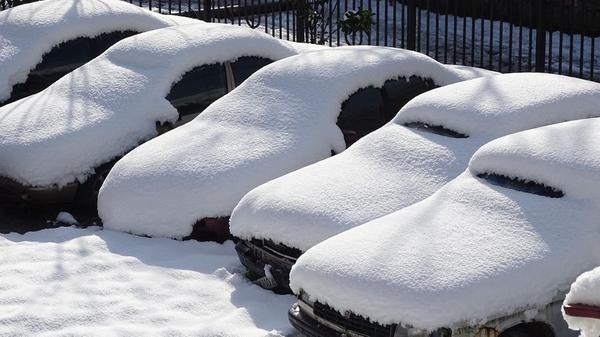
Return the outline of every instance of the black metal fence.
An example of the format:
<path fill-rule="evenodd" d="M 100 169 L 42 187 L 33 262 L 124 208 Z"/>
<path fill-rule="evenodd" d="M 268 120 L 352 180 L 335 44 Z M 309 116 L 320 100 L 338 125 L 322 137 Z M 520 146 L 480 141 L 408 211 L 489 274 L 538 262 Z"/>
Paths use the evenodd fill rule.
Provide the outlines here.
<path fill-rule="evenodd" d="M 528 71 L 544 71 L 600 81 L 600 52 L 597 39 L 600 35 L 600 1 L 596 0 L 126 0 L 130 2 L 157 12 L 195 17 L 206 21 L 245 25 L 284 39 L 332 45 L 361 44 L 379 45 L 411 49 L 424 53 L 442 62 L 475 66 L 503 72 Z M 347 23 L 357 17 L 363 17 L 358 29 L 347 29 Z M 0 0 L 0 8 L 11 6 L 13 0 Z"/>

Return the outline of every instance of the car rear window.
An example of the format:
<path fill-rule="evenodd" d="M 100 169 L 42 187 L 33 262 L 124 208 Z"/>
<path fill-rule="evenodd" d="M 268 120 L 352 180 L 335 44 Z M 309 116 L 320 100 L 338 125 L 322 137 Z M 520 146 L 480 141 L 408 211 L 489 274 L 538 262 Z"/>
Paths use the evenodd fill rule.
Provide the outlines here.
<path fill-rule="evenodd" d="M 512 178 L 502 175 L 494 173 L 481 173 L 476 176 L 485 180 L 490 184 L 523 192 L 547 197 L 554 198 L 560 198 L 564 196 L 564 193 L 559 189 L 536 182 L 529 180 L 516 178 Z"/>
<path fill-rule="evenodd" d="M 439 125 L 433 125 L 428 123 L 420 122 L 411 122 L 403 124 L 406 127 L 423 131 L 447 137 L 456 138 L 468 138 L 468 135 L 463 134 L 447 128 L 443 126 Z"/>

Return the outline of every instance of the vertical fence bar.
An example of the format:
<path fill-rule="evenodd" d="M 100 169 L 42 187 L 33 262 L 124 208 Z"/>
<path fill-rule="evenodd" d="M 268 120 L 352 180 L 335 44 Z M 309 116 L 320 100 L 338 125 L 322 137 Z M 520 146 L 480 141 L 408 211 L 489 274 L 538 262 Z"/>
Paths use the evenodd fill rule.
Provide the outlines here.
<path fill-rule="evenodd" d="M 372 35 L 371 33 L 372 27 L 369 27 L 369 34 L 367 36 L 367 41 L 370 46 L 372 43 Z M 370 12 L 372 12 L 372 0 L 368 0 L 367 3 L 369 13 Z"/>
<path fill-rule="evenodd" d="M 410 50 L 416 50 L 416 35 L 417 21 L 416 19 L 417 15 L 416 4 L 416 0 L 407 0 L 407 25 L 406 48 Z"/>
<path fill-rule="evenodd" d="M 305 38 L 304 34 L 305 30 L 305 21 L 306 5 L 305 0 L 295 0 L 296 8 L 296 14 L 294 17 L 296 22 L 295 29 L 295 41 L 300 42 L 305 42 Z"/>
<path fill-rule="evenodd" d="M 388 8 L 387 1 L 385 0 L 383 0 L 384 10 L 384 19 L 383 26 L 384 46 L 388 46 L 388 13 Z M 395 1 L 397 0 L 392 0 Z"/>
<path fill-rule="evenodd" d="M 519 5 L 519 36 L 518 57 L 518 71 L 520 72 L 522 71 L 523 57 L 523 1 L 519 0 L 517 0 Z"/>
<path fill-rule="evenodd" d="M 392 46 L 395 47 L 397 46 L 397 5 L 398 1 L 397 0 L 393 0 L 393 9 L 392 7 L 393 12 L 393 16 L 392 21 L 393 19 L 392 34 Z M 401 25 L 405 24 L 404 23 L 404 20 L 402 20 Z M 403 26 L 401 26 L 402 28 L 403 30 Z"/>
<path fill-rule="evenodd" d="M 480 37 L 480 61 L 479 65 L 480 67 L 484 67 L 484 46 L 485 26 L 485 19 L 484 21 L 485 14 L 485 10 L 482 2 L 480 2 L 480 15 L 481 13 L 480 20 L 480 30 L 481 28 Z"/>
<path fill-rule="evenodd" d="M 498 46 L 499 50 L 498 55 L 498 71 L 502 73 L 503 59 L 503 41 L 504 13 L 502 8 L 500 8 L 499 18 L 498 23 L 499 21 L 499 42 Z"/>
<path fill-rule="evenodd" d="M 457 24 L 458 16 L 458 4 L 455 0 L 454 4 L 453 17 L 453 63 L 456 64 L 457 62 L 457 38 L 458 22 Z M 464 31 L 463 29 L 463 33 L 464 35 Z"/>
<path fill-rule="evenodd" d="M 508 54 L 508 72 L 512 72 L 512 67 L 513 47 L 513 39 L 514 25 L 513 4 L 512 6 L 513 0 L 509 0 L 508 3 L 508 7 L 509 29 L 509 33 Z"/>
<path fill-rule="evenodd" d="M 416 50 L 420 52 L 421 52 L 422 48 L 421 43 L 421 32 L 423 11 L 420 5 L 417 12 L 416 10 L 417 20 L 417 25 L 416 46 Z M 407 30 L 410 25 L 410 24 L 407 20 Z M 407 8 L 407 12 L 408 14 L 408 10 Z"/>
<path fill-rule="evenodd" d="M 535 68 L 536 72 L 544 72 L 545 68 L 546 33 L 545 26 L 545 13 L 544 0 L 537 0 L 536 9 L 537 18 L 536 27 L 536 47 Z"/>
<path fill-rule="evenodd" d="M 529 24 L 530 22 L 529 29 L 529 34 L 528 61 L 528 67 L 527 71 L 531 71 L 533 62 L 532 59 L 533 51 L 533 33 L 535 5 L 533 2 L 537 0 L 530 0 L 529 5 L 530 5 L 529 18 L 530 16 Z M 537 33 L 536 31 L 536 35 L 537 37 Z"/>
<path fill-rule="evenodd" d="M 471 58 L 470 65 L 474 67 L 475 57 L 475 50 L 476 46 L 475 39 L 476 24 L 475 15 L 475 10 L 474 1 L 476 0 L 471 0 L 471 8 L 472 12 L 471 21 Z"/>
<path fill-rule="evenodd" d="M 584 47 L 585 29 L 586 25 L 585 24 L 585 12 L 586 12 L 584 8 L 583 9 L 584 3 L 580 3 L 581 8 L 580 6 L 579 10 L 581 14 L 580 21 L 581 25 L 580 32 L 580 62 L 579 73 L 579 77 L 583 78 L 584 58 Z"/>
<path fill-rule="evenodd" d="M 574 17 L 575 0 L 571 0 L 570 13 L 570 20 L 569 22 L 570 30 L 569 57 L 569 73 L 568 71 L 569 76 L 573 76 L 573 56 L 574 34 L 574 21 L 575 15 Z"/>
<path fill-rule="evenodd" d="M 490 1 L 492 2 L 489 2 L 490 9 L 489 16 L 489 25 L 490 29 L 489 36 L 489 48 L 488 67 L 489 69 L 493 69 L 493 47 L 494 25 L 493 27 L 494 21 L 494 5 L 495 1 Z"/>
<path fill-rule="evenodd" d="M 593 34 L 591 37 L 591 42 L 590 61 L 590 80 L 594 81 L 594 73 L 595 59 L 594 61 L 595 53 L 595 37 Z"/>
<path fill-rule="evenodd" d="M 446 4 L 445 9 L 444 27 L 445 31 L 444 32 L 444 63 L 448 63 L 448 19 L 449 5 L 448 0 L 446 0 L 445 3 Z"/>
<path fill-rule="evenodd" d="M 332 2 L 331 0 L 327 2 L 328 6 L 328 43 L 330 47 L 333 45 L 333 28 L 332 24 L 333 20 L 333 11 Z"/>
<path fill-rule="evenodd" d="M 434 50 L 435 57 L 434 57 L 436 60 L 439 59 L 439 54 L 438 56 L 439 50 L 439 12 L 440 8 L 439 4 L 439 0 L 435 2 L 435 42 L 434 47 L 435 45 L 435 52 Z"/>
<path fill-rule="evenodd" d="M 340 0 L 335 0 L 337 5 L 336 7 L 337 9 L 337 16 L 338 20 L 340 19 L 341 11 L 340 9 L 341 5 Z M 336 45 L 339 46 L 341 42 L 340 43 L 341 33 L 339 28 L 338 26 L 337 33 L 337 40 Z M 369 35 L 370 37 L 370 34 Z"/>
<path fill-rule="evenodd" d="M 380 15 L 379 17 L 380 11 L 380 1 L 382 0 L 377 0 L 375 1 L 376 5 L 376 30 L 375 43 L 378 47 L 379 43 L 380 33 L 379 35 L 380 28 Z M 354 9 L 356 7 L 355 2 L 355 0 L 353 0 L 353 5 Z"/>
<path fill-rule="evenodd" d="M 560 27 L 559 36 L 559 41 L 558 62 L 558 73 L 562 75 L 563 48 L 563 38 L 565 30 L 565 26 L 564 24 L 565 20 L 562 16 L 562 13 L 566 12 L 565 11 L 565 0 L 561 0 L 560 8 L 559 13 L 561 13 Z"/>
<path fill-rule="evenodd" d="M 462 28 L 463 32 L 462 39 L 462 63 L 463 65 L 467 65 L 466 58 L 466 47 L 467 27 L 467 15 L 466 10 L 463 10 L 463 23 Z"/>

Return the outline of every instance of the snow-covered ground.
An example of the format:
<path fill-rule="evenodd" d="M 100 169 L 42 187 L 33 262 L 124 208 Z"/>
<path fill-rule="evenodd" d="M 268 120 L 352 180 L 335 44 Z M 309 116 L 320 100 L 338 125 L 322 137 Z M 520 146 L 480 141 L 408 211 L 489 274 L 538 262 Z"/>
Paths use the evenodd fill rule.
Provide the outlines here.
<path fill-rule="evenodd" d="M 24 235 L 12 234 L 0 236 L 0 336 L 211 336 L 266 336 L 273 337 L 292 334 L 293 330 L 287 320 L 287 310 L 294 300 L 292 296 L 275 295 L 245 281 L 231 241 L 223 244 L 143 238 L 92 227 L 87 229 L 61 228 L 28 233 Z"/>

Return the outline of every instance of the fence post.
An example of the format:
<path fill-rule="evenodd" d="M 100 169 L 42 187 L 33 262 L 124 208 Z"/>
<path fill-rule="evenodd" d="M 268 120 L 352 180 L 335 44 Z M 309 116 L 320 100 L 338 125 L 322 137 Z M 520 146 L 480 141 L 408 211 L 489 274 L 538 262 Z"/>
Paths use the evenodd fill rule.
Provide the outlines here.
<path fill-rule="evenodd" d="M 306 18 L 306 0 L 295 0 L 294 2 L 296 9 L 296 22 L 295 33 L 297 42 L 305 42 L 305 34 L 306 24 L 305 26 Z"/>
<path fill-rule="evenodd" d="M 537 16 L 536 29 L 536 46 L 535 69 L 536 72 L 545 72 L 546 46 L 546 38 L 545 15 L 545 0 L 537 0 L 536 12 Z"/>
<path fill-rule="evenodd" d="M 407 4 L 407 35 L 406 39 L 407 43 L 406 45 L 408 50 L 416 50 L 416 43 L 417 21 L 417 11 L 416 0 L 405 0 Z"/>
<path fill-rule="evenodd" d="M 212 18 L 212 11 L 211 13 L 212 5 L 211 0 L 203 0 L 204 20 L 206 22 L 211 22 Z"/>

